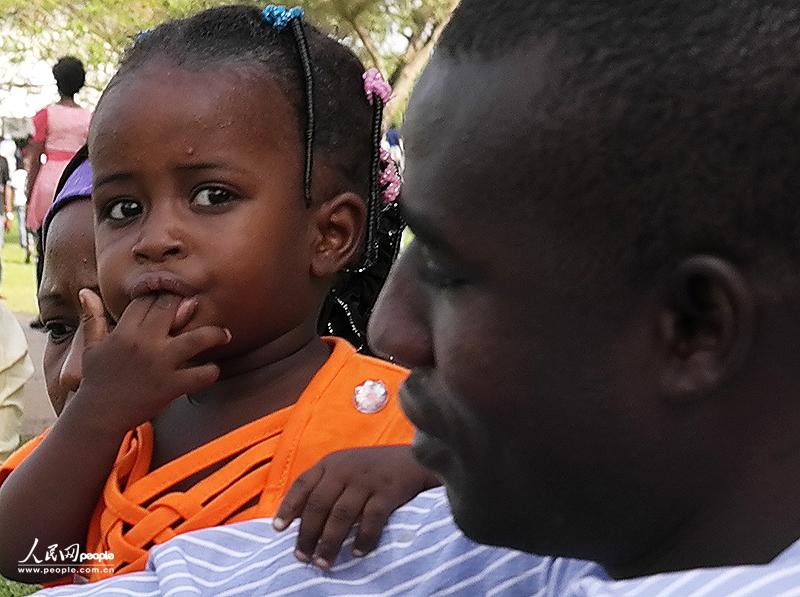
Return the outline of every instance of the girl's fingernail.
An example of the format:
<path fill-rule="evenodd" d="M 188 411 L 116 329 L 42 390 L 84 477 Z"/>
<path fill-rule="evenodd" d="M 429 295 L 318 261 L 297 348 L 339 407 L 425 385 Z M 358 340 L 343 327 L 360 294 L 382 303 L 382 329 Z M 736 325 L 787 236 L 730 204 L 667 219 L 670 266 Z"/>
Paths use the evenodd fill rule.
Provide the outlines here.
<path fill-rule="evenodd" d="M 354 549 L 353 552 L 352 552 L 355 557 L 364 557 L 366 554 L 367 553 L 363 551 L 358 549 Z"/>
<path fill-rule="evenodd" d="M 229 329 L 225 328 L 225 331 L 224 329 L 227 339 L 227 341 L 230 342 L 232 338 L 232 335 Z"/>
<path fill-rule="evenodd" d="M 331 566 L 329 562 L 328 561 L 324 559 L 319 557 L 315 557 L 313 561 L 313 564 L 319 568 L 323 570 L 329 570 Z"/>
<path fill-rule="evenodd" d="M 274 529 L 278 531 L 282 531 L 287 527 L 287 523 L 284 519 L 275 517 L 273 520 L 273 525 Z"/>
<path fill-rule="evenodd" d="M 300 561 L 306 563 L 310 562 L 310 558 L 304 553 L 299 550 L 295 550 L 294 552 L 294 556 Z"/>

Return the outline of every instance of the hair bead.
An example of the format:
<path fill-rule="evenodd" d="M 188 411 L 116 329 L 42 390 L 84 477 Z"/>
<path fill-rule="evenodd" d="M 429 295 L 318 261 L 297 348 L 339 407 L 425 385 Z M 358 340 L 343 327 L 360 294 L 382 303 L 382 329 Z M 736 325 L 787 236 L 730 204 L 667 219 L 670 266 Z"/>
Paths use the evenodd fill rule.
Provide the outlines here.
<path fill-rule="evenodd" d="M 279 31 L 283 31 L 289 23 L 295 20 L 299 20 L 303 18 L 304 12 L 302 8 L 296 6 L 290 9 L 282 5 L 274 5 L 270 4 L 265 7 L 262 12 L 262 16 L 265 21 Z"/>
<path fill-rule="evenodd" d="M 312 193 L 313 151 L 315 127 L 314 112 L 314 83 L 310 52 L 302 21 L 304 14 L 303 8 L 297 7 L 287 9 L 284 5 L 266 5 L 261 14 L 265 22 L 280 32 L 290 26 L 294 37 L 303 72 L 306 113 L 306 124 L 304 138 L 304 158 L 303 189 L 305 206 L 309 208 L 312 204 Z"/>

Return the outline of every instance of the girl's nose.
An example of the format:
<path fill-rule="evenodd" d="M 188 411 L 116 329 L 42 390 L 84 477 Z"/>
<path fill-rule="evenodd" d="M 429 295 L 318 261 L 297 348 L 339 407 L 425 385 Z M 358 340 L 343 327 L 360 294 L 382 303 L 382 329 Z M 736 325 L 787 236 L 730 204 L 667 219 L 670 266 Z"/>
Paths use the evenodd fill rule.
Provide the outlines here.
<path fill-rule="evenodd" d="M 171 258 L 185 258 L 185 245 L 178 234 L 166 224 L 155 224 L 150 221 L 143 228 L 140 236 L 132 249 L 133 254 L 137 261 L 148 261 L 156 263 L 161 263 Z"/>

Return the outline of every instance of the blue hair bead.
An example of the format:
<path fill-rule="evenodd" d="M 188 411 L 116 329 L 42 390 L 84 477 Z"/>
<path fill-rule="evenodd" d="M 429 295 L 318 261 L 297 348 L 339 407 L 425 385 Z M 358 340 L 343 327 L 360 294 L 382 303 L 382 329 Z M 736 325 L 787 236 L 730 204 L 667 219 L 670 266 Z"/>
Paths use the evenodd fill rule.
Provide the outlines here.
<path fill-rule="evenodd" d="M 279 31 L 284 30 L 291 21 L 295 19 L 300 19 L 304 17 L 304 12 L 302 8 L 296 6 L 288 10 L 285 6 L 279 5 L 274 5 L 270 4 L 265 7 L 262 12 L 262 16 L 266 23 L 270 25 Z"/>
<path fill-rule="evenodd" d="M 154 31 L 154 28 L 148 28 L 137 33 L 133 38 L 134 43 L 138 43 L 140 42 L 148 36 Z"/>

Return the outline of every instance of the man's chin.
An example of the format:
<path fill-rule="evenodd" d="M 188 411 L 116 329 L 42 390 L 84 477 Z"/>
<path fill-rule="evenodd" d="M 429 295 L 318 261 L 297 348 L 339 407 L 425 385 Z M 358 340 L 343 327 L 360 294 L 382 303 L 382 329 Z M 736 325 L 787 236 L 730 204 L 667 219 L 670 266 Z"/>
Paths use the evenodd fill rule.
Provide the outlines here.
<path fill-rule="evenodd" d="M 514 549 L 530 552 L 530 534 L 525 530 L 531 528 L 527 520 L 521 518 L 518 512 L 510 512 L 508 502 L 497 492 L 506 491 L 508 488 L 488 488 L 478 489 L 480 482 L 474 479 L 463 479 L 457 484 L 444 479 L 444 483 L 454 521 L 466 537 L 480 544 Z"/>
<path fill-rule="evenodd" d="M 453 517 L 457 525 L 467 537 L 479 543 L 489 545 L 503 545 L 502 530 L 504 524 L 503 513 L 496 510 L 496 503 L 493 504 L 491 499 L 481 499 L 485 496 L 478 496 L 473 492 L 466 491 L 443 479 Z"/>

